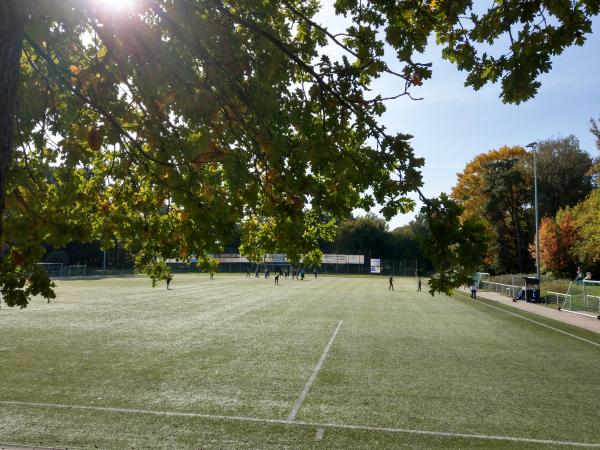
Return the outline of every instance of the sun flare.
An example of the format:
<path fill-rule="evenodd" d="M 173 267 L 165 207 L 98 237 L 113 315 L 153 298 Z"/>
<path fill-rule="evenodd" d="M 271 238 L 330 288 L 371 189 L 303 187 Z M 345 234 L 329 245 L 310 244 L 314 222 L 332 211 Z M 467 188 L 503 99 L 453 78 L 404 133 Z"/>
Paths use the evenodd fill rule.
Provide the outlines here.
<path fill-rule="evenodd" d="M 117 11 L 123 11 L 132 9 L 135 4 L 135 0 L 97 0 L 98 5 L 101 5 L 107 8 Z"/>

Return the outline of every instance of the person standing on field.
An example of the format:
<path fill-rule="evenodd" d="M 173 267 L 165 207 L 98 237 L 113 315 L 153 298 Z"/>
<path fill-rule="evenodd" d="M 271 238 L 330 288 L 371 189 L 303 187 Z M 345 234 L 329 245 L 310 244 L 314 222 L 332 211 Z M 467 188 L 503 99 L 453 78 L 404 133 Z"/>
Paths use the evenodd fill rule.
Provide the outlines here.
<path fill-rule="evenodd" d="M 476 299 L 477 287 L 476 283 L 473 282 L 471 285 L 470 289 L 471 293 L 471 297 L 472 299 Z"/>
<path fill-rule="evenodd" d="M 392 290 L 393 291 L 394 289 L 393 278 L 391 275 L 389 278 L 389 285 L 388 290 Z"/>
<path fill-rule="evenodd" d="M 167 275 L 166 281 L 167 285 L 167 290 L 170 290 L 170 282 L 171 282 L 173 278 L 172 274 L 168 274 L 170 275 Z"/>
<path fill-rule="evenodd" d="M 418 277 L 417 284 L 417 292 L 421 292 L 422 282 L 420 277 Z"/>

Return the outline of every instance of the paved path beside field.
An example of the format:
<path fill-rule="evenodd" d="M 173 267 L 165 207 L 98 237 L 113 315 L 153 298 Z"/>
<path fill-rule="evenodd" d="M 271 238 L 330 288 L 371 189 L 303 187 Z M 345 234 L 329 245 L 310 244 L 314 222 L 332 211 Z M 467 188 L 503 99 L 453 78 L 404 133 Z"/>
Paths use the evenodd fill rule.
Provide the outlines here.
<path fill-rule="evenodd" d="M 596 318 L 571 313 L 551 308 L 540 304 L 530 303 L 523 301 L 519 301 L 515 302 L 510 298 L 497 293 L 484 291 L 477 291 L 477 297 L 486 299 L 505 304 L 515 308 L 530 312 L 535 314 L 588 330 L 600 334 L 600 321 Z M 468 295 L 470 295 L 470 290 L 461 290 Z"/>

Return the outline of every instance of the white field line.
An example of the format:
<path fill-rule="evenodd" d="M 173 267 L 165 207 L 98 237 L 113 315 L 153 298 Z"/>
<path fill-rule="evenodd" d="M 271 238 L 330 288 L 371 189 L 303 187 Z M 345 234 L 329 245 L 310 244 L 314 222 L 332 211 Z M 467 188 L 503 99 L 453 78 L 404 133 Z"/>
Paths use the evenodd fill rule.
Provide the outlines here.
<path fill-rule="evenodd" d="M 315 439 L 316 441 L 320 441 L 323 439 L 324 433 L 324 429 L 322 428 L 317 428 Z"/>
<path fill-rule="evenodd" d="M 323 364 L 339 330 L 344 320 L 341 320 L 338 324 L 331 338 L 325 348 L 322 354 L 320 359 L 317 364 L 314 368 L 303 390 L 294 405 L 294 406 L 287 419 L 289 421 L 293 421 L 295 418 L 311 386 L 314 382 Z"/>
<path fill-rule="evenodd" d="M 535 320 L 529 318 L 522 315 L 511 312 L 499 307 L 495 306 L 489 304 L 478 300 L 473 300 L 478 303 L 496 309 L 505 313 L 522 319 L 539 325 L 580 340 L 586 342 L 595 346 L 600 347 L 599 343 L 586 339 L 559 329 Z"/>
<path fill-rule="evenodd" d="M 595 443 L 568 441 L 552 440 L 522 437 L 466 433 L 449 432 L 403 428 L 381 427 L 332 423 L 325 423 L 302 421 L 294 421 L 278 419 L 269 419 L 240 416 L 212 415 L 208 414 L 179 412 L 106 407 L 78 405 L 10 401 L 0 400 L 0 405 L 23 406 L 62 409 L 86 410 L 115 413 L 138 414 L 172 417 L 184 417 L 214 420 L 245 422 L 272 425 L 283 425 L 314 428 L 348 430 L 405 434 L 439 437 L 474 439 L 497 441 L 516 442 L 594 448 L 600 448 L 600 443 Z"/>
<path fill-rule="evenodd" d="M 0 348 L 0 351 L 7 351 L 10 349 L 8 348 Z"/>
<path fill-rule="evenodd" d="M 46 447 L 34 446 L 19 444 L 4 444 L 0 443 L 0 450 L 72 450 L 80 448 L 78 447 L 68 447 L 70 448 L 62 447 L 57 448 L 55 447 Z"/>

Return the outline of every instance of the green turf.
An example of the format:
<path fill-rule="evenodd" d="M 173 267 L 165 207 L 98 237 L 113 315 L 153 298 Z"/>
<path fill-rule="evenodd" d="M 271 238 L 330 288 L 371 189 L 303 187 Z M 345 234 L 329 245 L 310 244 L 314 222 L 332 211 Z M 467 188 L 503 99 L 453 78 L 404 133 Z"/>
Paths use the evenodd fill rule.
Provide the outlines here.
<path fill-rule="evenodd" d="M 211 417 L 185 417 L 0 403 L 0 443 L 98 448 L 548 448 L 538 444 L 423 435 L 377 430 L 325 427 L 322 441 L 315 440 L 316 429 L 326 424 L 413 429 L 457 433 L 495 435 L 551 440 L 600 443 L 600 348 L 461 297 L 432 297 L 425 293 L 416 293 L 414 279 L 395 278 L 396 292 L 387 291 L 387 278 L 329 277 L 300 281 L 282 280 L 278 287 L 270 280 L 247 278 L 243 275 L 218 275 L 211 282 L 205 274 L 177 274 L 170 292 L 163 287 L 152 289 L 146 279 L 139 277 L 60 282 L 54 303 L 35 302 L 26 310 L 0 309 L 0 349 L 0 392 L 0 401 L 9 401 L 242 417 L 238 419 Z M 339 332 L 293 423 L 256 423 L 246 419 L 286 420 L 335 330 L 343 319 Z M 600 336 L 552 322 L 555 326 L 600 344 Z"/>

